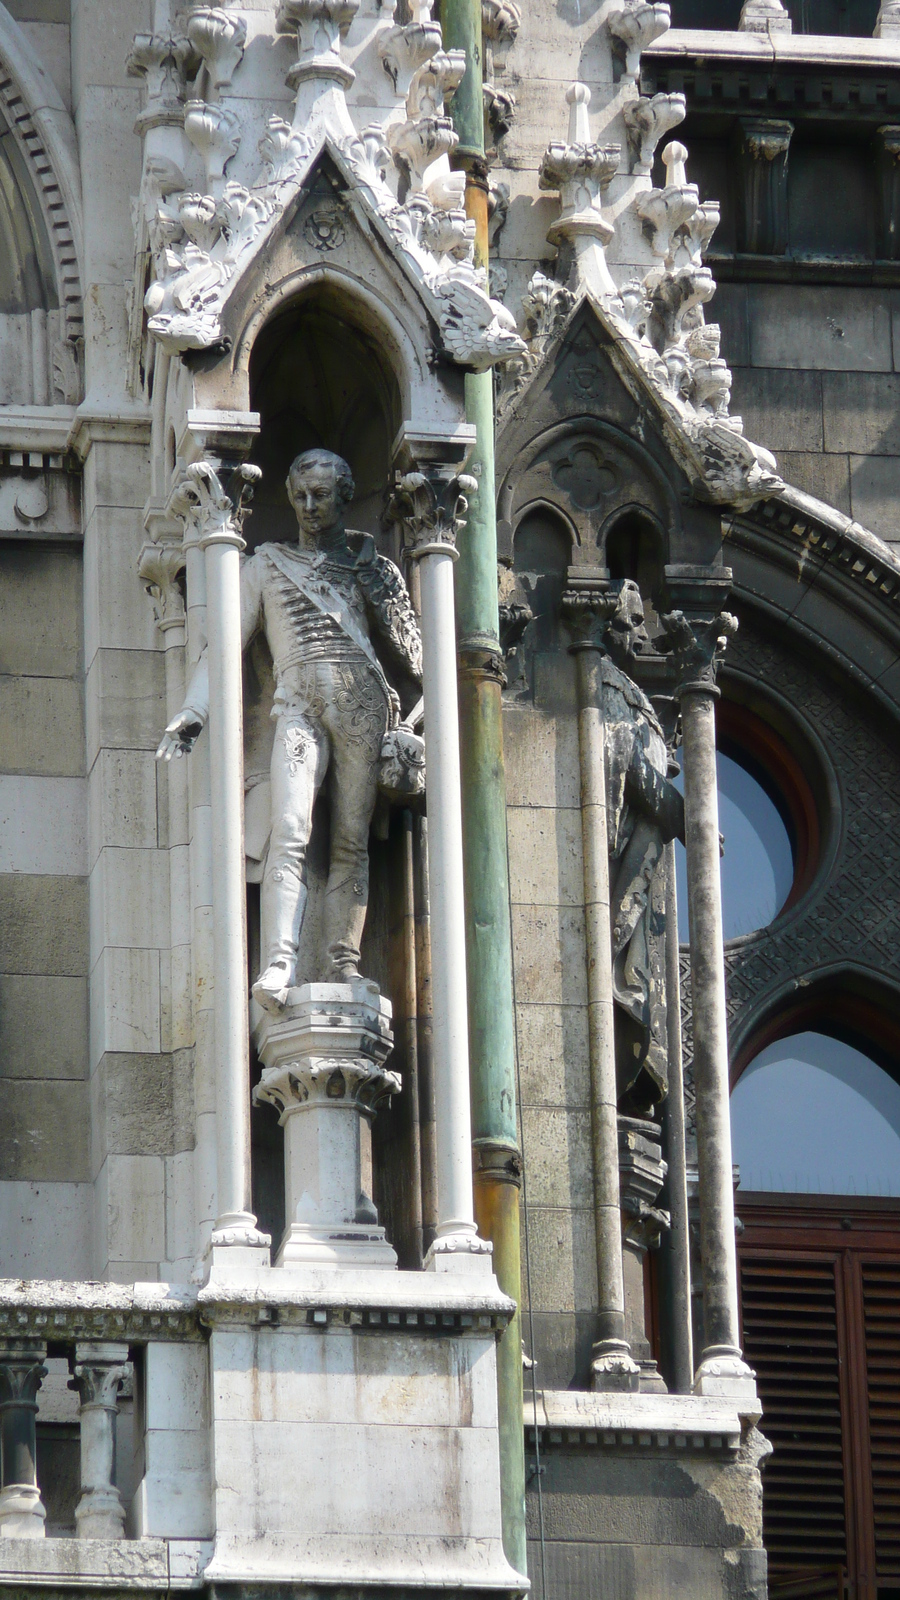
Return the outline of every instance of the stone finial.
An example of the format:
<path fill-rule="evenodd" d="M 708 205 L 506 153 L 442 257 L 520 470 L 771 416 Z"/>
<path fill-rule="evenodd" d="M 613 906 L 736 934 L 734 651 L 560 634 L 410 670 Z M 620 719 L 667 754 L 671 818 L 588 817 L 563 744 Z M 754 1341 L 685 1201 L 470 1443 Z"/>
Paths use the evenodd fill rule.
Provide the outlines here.
<path fill-rule="evenodd" d="M 878 15 L 874 31 L 874 37 L 885 39 L 900 39 L 900 0 L 883 0 Z"/>
<path fill-rule="evenodd" d="M 792 21 L 781 0 L 744 0 L 739 25 L 739 30 L 763 34 L 781 33 L 789 35 L 792 31 Z"/>
<path fill-rule="evenodd" d="M 298 60 L 290 70 L 286 82 L 295 91 L 305 82 L 318 80 L 337 84 L 345 90 L 355 81 L 355 71 L 341 58 L 341 46 L 359 7 L 359 0 L 280 0 L 276 21 L 277 32 L 296 33 L 298 42 Z"/>
<path fill-rule="evenodd" d="M 616 292 L 605 258 L 605 246 L 613 236 L 614 228 L 602 215 L 599 202 L 617 170 L 621 151 L 618 145 L 601 146 L 591 141 L 588 114 L 591 96 L 587 85 L 577 82 L 571 85 L 566 95 L 570 110 L 567 142 L 552 142 L 544 153 L 539 173 L 539 187 L 544 190 L 559 190 L 561 202 L 561 214 L 548 231 L 548 241 L 558 246 L 569 245 L 575 252 L 575 276 L 603 295 Z"/>
<path fill-rule="evenodd" d="M 626 0 L 625 8 L 611 12 L 606 20 L 617 53 L 620 59 L 624 58 L 624 71 L 628 76 L 638 77 L 641 54 L 658 37 L 667 31 L 671 24 L 670 8 L 668 3 L 662 3 L 658 0 Z"/>
<path fill-rule="evenodd" d="M 650 98 L 643 96 L 626 104 L 623 114 L 627 132 L 633 172 L 638 175 L 650 174 L 657 144 L 669 131 L 683 121 L 686 115 L 686 97 L 680 93 L 659 93 Z"/>

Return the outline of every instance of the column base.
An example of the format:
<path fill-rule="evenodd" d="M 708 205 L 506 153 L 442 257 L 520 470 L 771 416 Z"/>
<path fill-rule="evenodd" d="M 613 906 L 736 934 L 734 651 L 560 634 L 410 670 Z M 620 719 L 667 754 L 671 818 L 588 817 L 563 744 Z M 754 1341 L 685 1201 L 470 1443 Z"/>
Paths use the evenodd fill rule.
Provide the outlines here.
<path fill-rule="evenodd" d="M 393 1248 L 387 1241 L 384 1228 L 378 1225 L 337 1224 L 333 1226 L 292 1223 L 286 1231 L 274 1261 L 276 1268 L 301 1264 L 320 1267 L 383 1269 L 397 1270 L 398 1258 Z"/>
<path fill-rule="evenodd" d="M 631 1355 L 626 1343 L 611 1339 L 602 1341 L 594 1346 L 591 1365 L 591 1388 L 593 1392 L 612 1393 L 636 1393 L 640 1391 L 641 1370 Z"/>
<path fill-rule="evenodd" d="M 0 1490 L 0 1538 L 44 1539 L 45 1535 L 45 1524 L 46 1512 L 36 1485 L 9 1485 Z"/>
<path fill-rule="evenodd" d="M 77 1538 L 81 1539 L 120 1540 L 124 1538 L 125 1511 L 118 1493 L 114 1488 L 88 1490 L 84 1495 L 75 1510 Z"/>
<path fill-rule="evenodd" d="M 223 1214 L 216 1222 L 206 1248 L 202 1264 L 205 1271 L 223 1268 L 268 1267 L 270 1263 L 271 1236 L 257 1229 L 255 1216 L 250 1213 L 237 1212 Z"/>
<path fill-rule="evenodd" d="M 743 1411 L 744 1406 L 758 1417 L 762 1415 L 762 1407 L 758 1396 L 755 1373 L 744 1360 L 740 1351 L 733 1347 L 711 1347 L 704 1352 L 695 1376 L 692 1392 L 696 1395 L 733 1400 Z"/>
<path fill-rule="evenodd" d="M 440 1235 L 433 1241 L 425 1257 L 424 1270 L 435 1273 L 463 1274 L 482 1277 L 493 1276 L 493 1246 L 490 1240 L 483 1239 L 471 1226 L 460 1231 Z"/>

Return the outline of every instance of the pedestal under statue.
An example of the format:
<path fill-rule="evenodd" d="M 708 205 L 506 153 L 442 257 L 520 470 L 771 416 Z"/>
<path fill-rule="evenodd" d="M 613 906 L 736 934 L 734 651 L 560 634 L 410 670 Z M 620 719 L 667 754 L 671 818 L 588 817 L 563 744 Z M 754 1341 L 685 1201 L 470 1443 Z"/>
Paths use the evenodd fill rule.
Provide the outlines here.
<path fill-rule="evenodd" d="M 307 865 L 316 796 L 330 773 L 331 840 L 322 943 L 314 970 L 301 977 L 340 983 L 359 976 L 360 946 L 368 900 L 370 828 L 382 777 L 396 793 L 405 773 L 410 792 L 423 784 L 422 746 L 410 727 L 400 724 L 401 699 L 387 672 L 415 697 L 421 682 L 421 637 L 405 584 L 395 564 L 378 554 L 371 536 L 346 531 L 342 515 L 355 490 L 349 465 L 331 452 L 316 449 L 296 457 L 287 479 L 287 493 L 298 519 L 298 545 L 263 544 L 244 562 L 241 572 L 241 632 L 244 651 L 260 632 L 271 650 L 275 680 L 275 734 L 270 766 L 271 812 L 261 891 L 262 969 L 251 991 L 261 1006 L 278 1011 L 295 981 L 298 946 L 307 902 Z M 204 652 L 189 686 L 184 706 L 167 727 L 158 754 L 165 759 L 190 751 L 209 714 L 208 663 Z"/>

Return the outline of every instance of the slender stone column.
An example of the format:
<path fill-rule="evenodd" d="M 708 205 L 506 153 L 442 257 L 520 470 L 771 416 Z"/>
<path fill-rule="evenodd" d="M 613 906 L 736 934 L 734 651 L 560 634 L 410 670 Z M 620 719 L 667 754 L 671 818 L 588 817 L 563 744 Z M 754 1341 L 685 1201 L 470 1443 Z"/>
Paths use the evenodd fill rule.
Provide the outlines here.
<path fill-rule="evenodd" d="M 729 1095 L 729 1071 L 721 893 L 715 721 L 716 667 L 738 623 L 726 613 L 687 617 L 678 609 L 661 619 L 674 652 L 678 696 L 682 712 L 686 851 L 687 861 L 701 1241 L 704 1293 L 705 1345 L 694 1381 L 694 1392 L 754 1399 L 756 1394 L 754 1375 L 743 1360 L 740 1345 Z"/>
<path fill-rule="evenodd" d="M 407 530 L 409 554 L 418 562 L 422 625 L 428 813 L 428 845 L 431 917 L 434 1090 L 439 1221 L 426 1264 L 436 1268 L 446 1255 L 460 1252 L 490 1254 L 490 1243 L 479 1238 L 475 1223 L 472 1167 L 463 860 L 453 564 L 456 558 L 456 534 L 468 507 L 465 495 L 477 489 L 475 480 L 437 469 L 429 473 L 409 472 L 399 480 L 393 496 L 393 515 Z"/>
<path fill-rule="evenodd" d="M 571 589 L 563 599 L 563 609 L 575 639 L 571 648 L 577 659 L 585 931 L 586 938 L 594 1209 L 598 1283 L 597 1337 L 592 1353 L 592 1387 L 597 1390 L 637 1390 L 640 1370 L 631 1355 L 626 1335 L 618 1145 L 618 1119 L 613 1006 L 605 740 L 603 705 L 602 632 L 612 608 L 599 582 L 581 592 Z"/>
<path fill-rule="evenodd" d="M 36 1430 L 37 1394 L 47 1369 L 43 1364 L 47 1346 L 39 1340 L 5 1341 L 0 1345 L 0 1537 L 36 1539 L 45 1537 L 45 1510 L 37 1483 L 36 1464 Z"/>
<path fill-rule="evenodd" d="M 116 1540 L 124 1537 L 125 1510 L 115 1484 L 117 1404 L 119 1387 L 128 1370 L 128 1345 L 104 1343 L 77 1343 L 70 1387 L 80 1395 L 81 1496 L 75 1512 L 78 1539 Z"/>
<path fill-rule="evenodd" d="M 684 1094 L 680 1003 L 679 938 L 675 868 L 675 846 L 673 841 L 666 846 L 666 985 L 668 1068 L 668 1088 L 663 1117 L 663 1153 L 668 1167 L 666 1189 L 670 1217 L 670 1231 L 664 1246 L 667 1270 L 669 1339 L 672 1381 L 675 1393 L 689 1393 L 693 1382 L 690 1249 L 685 1140 Z"/>
<path fill-rule="evenodd" d="M 240 571 L 242 498 L 259 475 L 259 469 L 241 464 L 231 472 L 230 493 L 222 485 L 223 470 L 203 461 L 190 465 L 170 504 L 195 525 L 193 532 L 205 557 L 213 887 L 213 956 L 216 1069 L 217 1215 L 211 1245 L 251 1249 L 256 1259 L 268 1248 L 269 1238 L 258 1231 L 250 1208 L 249 1039 L 243 823 L 242 651 L 240 609 Z"/>

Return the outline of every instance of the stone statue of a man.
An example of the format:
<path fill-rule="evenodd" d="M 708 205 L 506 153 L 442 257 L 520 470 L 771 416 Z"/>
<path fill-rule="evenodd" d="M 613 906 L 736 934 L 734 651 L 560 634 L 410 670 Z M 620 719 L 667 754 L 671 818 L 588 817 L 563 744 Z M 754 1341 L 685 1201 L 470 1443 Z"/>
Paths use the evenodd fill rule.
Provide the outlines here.
<path fill-rule="evenodd" d="M 261 917 L 264 955 L 253 994 L 268 1010 L 283 1006 L 294 980 L 299 938 L 307 900 L 307 858 L 316 794 L 330 772 L 330 862 L 323 914 L 327 969 L 308 976 L 340 982 L 357 975 L 368 896 L 368 837 L 376 801 L 383 740 L 399 718 L 399 697 L 386 676 L 385 664 L 416 685 L 421 681 L 421 637 L 406 587 L 397 566 L 377 553 L 371 536 L 346 532 L 342 515 L 355 490 L 350 468 L 342 458 L 322 449 L 298 455 L 287 476 L 287 493 L 299 521 L 298 545 L 263 544 L 244 562 L 241 573 L 242 639 L 244 651 L 261 630 L 273 657 L 275 735 L 271 761 L 271 830 L 262 878 Z M 190 750 L 208 716 L 208 672 L 204 653 L 189 687 L 184 707 L 168 725 L 157 754 L 166 760 Z"/>
<path fill-rule="evenodd" d="M 609 653 L 603 661 L 614 998 L 617 1010 L 617 1071 L 621 1109 L 646 1116 L 667 1090 L 667 1046 L 664 973 L 665 885 L 659 869 L 665 845 L 674 837 L 683 838 L 683 800 L 668 779 L 668 755 L 663 730 L 651 702 L 631 677 L 636 655 L 649 644 L 640 590 L 630 579 L 616 583 L 616 608 L 603 640 Z"/>

